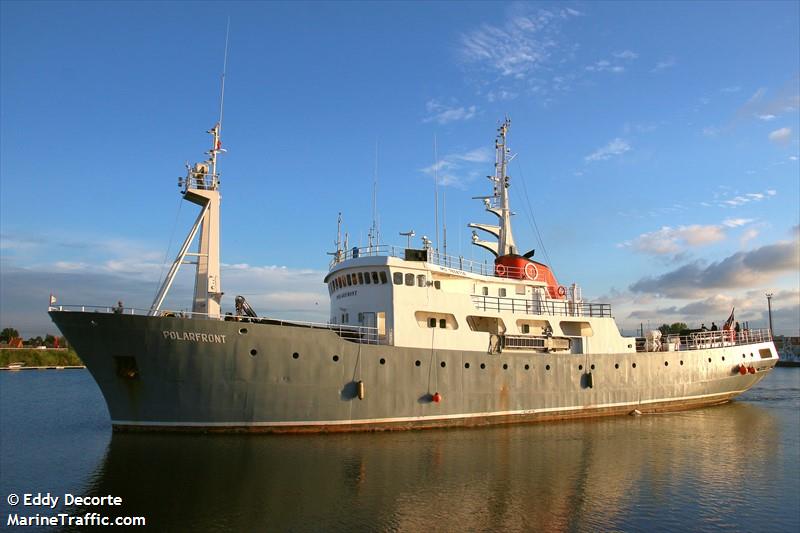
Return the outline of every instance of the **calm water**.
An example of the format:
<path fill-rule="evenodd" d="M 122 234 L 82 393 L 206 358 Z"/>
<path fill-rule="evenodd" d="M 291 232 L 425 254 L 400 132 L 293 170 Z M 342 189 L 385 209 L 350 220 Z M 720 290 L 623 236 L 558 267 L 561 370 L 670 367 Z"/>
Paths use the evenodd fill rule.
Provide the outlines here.
<path fill-rule="evenodd" d="M 458 531 L 510 530 L 565 531 L 799 531 L 800 527 L 800 369 L 780 368 L 733 404 L 681 413 L 482 429 L 339 435 L 289 436 L 112 434 L 102 396 L 87 371 L 29 371 L 0 373 L 0 517 L 5 528 L 9 507 L 5 500 L 9 493 L 42 492 L 122 496 L 125 505 L 103 514 L 145 516 L 150 527 L 158 530 L 315 531 L 347 530 Z"/>

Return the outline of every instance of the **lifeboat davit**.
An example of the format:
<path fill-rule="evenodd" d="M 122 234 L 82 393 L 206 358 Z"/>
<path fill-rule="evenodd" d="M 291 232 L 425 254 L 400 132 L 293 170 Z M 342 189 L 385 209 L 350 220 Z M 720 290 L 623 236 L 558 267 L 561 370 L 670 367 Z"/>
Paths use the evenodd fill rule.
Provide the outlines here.
<path fill-rule="evenodd" d="M 554 299 L 566 299 L 566 291 L 564 287 L 560 285 L 549 267 L 543 264 L 518 255 L 510 254 L 495 258 L 495 276 L 513 279 L 524 279 L 546 283 L 549 296 Z"/>

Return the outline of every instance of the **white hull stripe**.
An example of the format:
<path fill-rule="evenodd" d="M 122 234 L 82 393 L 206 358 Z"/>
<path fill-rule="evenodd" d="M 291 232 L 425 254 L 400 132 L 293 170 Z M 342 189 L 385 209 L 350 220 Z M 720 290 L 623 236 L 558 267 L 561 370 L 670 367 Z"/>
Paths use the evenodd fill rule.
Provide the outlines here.
<path fill-rule="evenodd" d="M 478 413 L 470 413 L 446 415 L 343 420 L 321 421 L 289 421 L 253 422 L 151 422 L 112 420 L 112 425 L 129 426 L 193 427 L 293 427 L 316 426 L 337 426 L 413 422 L 463 419 L 483 417 L 492 417 L 578 411 L 582 410 L 591 411 L 607 408 L 623 407 L 627 406 L 634 408 L 642 405 L 667 402 L 674 403 L 689 400 L 709 399 L 715 397 L 729 396 L 741 394 L 748 389 L 741 389 L 728 392 L 681 397 L 667 400 L 661 399 L 593 405 L 589 407 L 583 406 L 518 410 Z"/>

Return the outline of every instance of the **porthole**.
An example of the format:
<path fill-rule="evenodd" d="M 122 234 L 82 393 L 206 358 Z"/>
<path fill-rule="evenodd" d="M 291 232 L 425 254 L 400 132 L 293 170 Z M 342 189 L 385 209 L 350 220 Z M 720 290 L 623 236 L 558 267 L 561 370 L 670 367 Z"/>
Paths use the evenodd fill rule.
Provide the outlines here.
<path fill-rule="evenodd" d="M 578 368 L 579 370 L 583 370 L 583 365 L 579 365 Z"/>
<path fill-rule="evenodd" d="M 710 358 L 708 358 L 708 362 L 711 363 L 712 361 L 712 359 Z"/>
<path fill-rule="evenodd" d="M 480 367 L 481 369 L 485 369 L 486 365 L 483 363 L 481 363 Z"/>
<path fill-rule="evenodd" d="M 546 365 L 545 369 L 546 367 L 546 371 L 547 369 L 549 372 L 550 368 L 550 365 Z"/>
<path fill-rule="evenodd" d="M 617 363 L 613 366 L 615 366 L 615 369 L 619 369 L 619 364 Z"/>
<path fill-rule="evenodd" d="M 418 360 L 415 361 L 415 366 L 419 367 L 421 364 L 422 363 Z"/>
<path fill-rule="evenodd" d="M 295 352 L 292 355 L 293 359 L 298 359 L 299 357 L 299 353 Z"/>
<path fill-rule="evenodd" d="M 243 335 L 248 333 L 248 329 L 246 328 L 240 328 L 238 333 Z M 743 356 L 744 358 L 744 355 Z"/>
<path fill-rule="evenodd" d="M 722 361 L 725 361 L 725 356 L 722 356 Z"/>
<path fill-rule="evenodd" d="M 333 355 L 332 359 L 334 362 L 338 362 L 339 360 L 339 356 L 337 355 Z"/>
<path fill-rule="evenodd" d="M 591 370 L 594 370 L 595 369 L 595 365 L 593 363 L 590 367 Z"/>
<path fill-rule="evenodd" d="M 470 363 L 466 362 L 464 365 L 465 370 L 470 368 Z"/>
<path fill-rule="evenodd" d="M 751 351 L 750 356 L 751 358 L 755 356 L 753 354 Z"/>
<path fill-rule="evenodd" d="M 529 370 L 530 369 L 530 365 L 529 364 L 525 364 L 524 367 L 525 370 Z"/>
<path fill-rule="evenodd" d="M 632 368 L 636 369 L 634 368 L 636 368 L 636 363 L 634 363 L 636 362 L 632 363 Z"/>
<path fill-rule="evenodd" d="M 385 365 L 386 361 L 385 358 L 381 358 L 380 361 L 379 361 L 381 365 Z"/>
<path fill-rule="evenodd" d="M 503 369 L 506 370 L 508 369 L 508 365 L 504 363 L 503 365 Z"/>
<path fill-rule="evenodd" d="M 668 361 L 665 361 L 664 364 L 665 367 L 669 365 Z"/>
<path fill-rule="evenodd" d="M 742 354 L 742 357 L 743 359 L 747 357 L 746 356 L 745 354 Z"/>
<path fill-rule="evenodd" d="M 257 350 L 255 349 L 251 349 L 250 351 L 250 355 L 252 356 L 256 356 L 257 354 Z"/>
<path fill-rule="evenodd" d="M 446 362 L 444 361 L 443 360 L 440 364 L 441 367 L 444 368 L 446 367 Z"/>
<path fill-rule="evenodd" d="M 680 360 L 680 365 L 683 366 L 684 362 L 683 360 Z"/>

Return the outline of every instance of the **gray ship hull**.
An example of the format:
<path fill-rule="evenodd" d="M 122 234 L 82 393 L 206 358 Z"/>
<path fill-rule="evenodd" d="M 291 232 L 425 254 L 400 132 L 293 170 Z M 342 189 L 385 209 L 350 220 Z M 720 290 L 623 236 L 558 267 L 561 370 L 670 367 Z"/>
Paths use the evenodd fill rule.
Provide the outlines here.
<path fill-rule="evenodd" d="M 493 354 L 480 351 L 430 350 L 358 343 L 342 337 L 332 330 L 273 323 L 253 323 L 84 312 L 50 311 L 50 315 L 86 365 L 102 391 L 115 429 L 281 432 L 353 431 L 498 424 L 678 410 L 727 402 L 759 382 L 777 364 L 777 354 L 772 342 L 681 351 L 608 354 L 559 354 L 516 351 Z M 753 367 L 754 373 L 739 374 L 740 362 Z M 359 381 L 363 386 L 363 399 L 359 398 Z"/>

